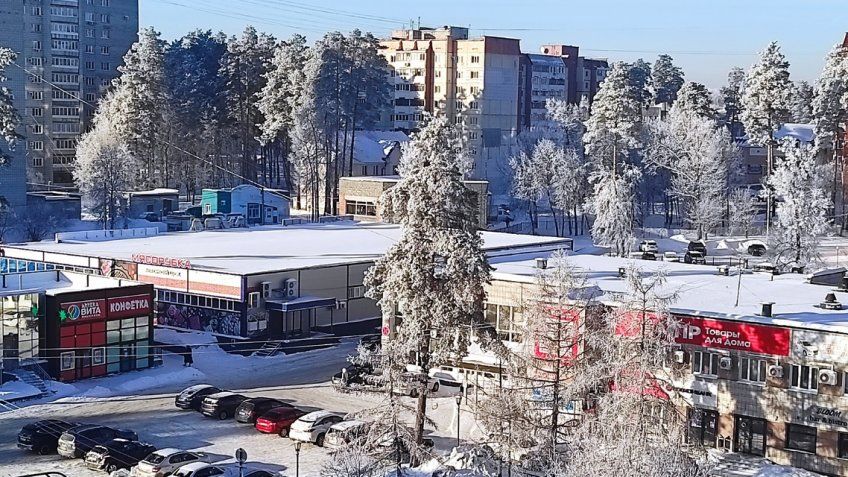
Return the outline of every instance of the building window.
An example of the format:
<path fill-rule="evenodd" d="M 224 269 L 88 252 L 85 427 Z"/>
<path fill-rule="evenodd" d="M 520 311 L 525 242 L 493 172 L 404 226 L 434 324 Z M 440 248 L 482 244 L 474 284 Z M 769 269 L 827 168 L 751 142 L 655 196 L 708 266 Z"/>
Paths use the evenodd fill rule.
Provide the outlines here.
<path fill-rule="evenodd" d="M 42 50 L 42 44 L 40 40 L 35 40 L 33 41 L 32 42 L 32 50 L 37 52 Z"/>
<path fill-rule="evenodd" d="M 809 391 L 813 391 L 817 390 L 819 369 L 815 367 L 811 367 L 806 365 L 791 365 L 791 387 L 795 389 Z"/>
<path fill-rule="evenodd" d="M 42 7 L 40 6 L 33 6 L 31 11 L 33 16 L 42 16 L 43 12 L 42 11 Z"/>
<path fill-rule="evenodd" d="M 43 151 L 44 147 L 43 146 L 43 141 L 29 141 L 28 146 L 28 150 L 35 151 Z"/>
<path fill-rule="evenodd" d="M 72 350 L 71 352 L 64 352 L 60 354 L 60 370 L 63 371 L 73 370 L 75 367 L 75 354 Z"/>
<path fill-rule="evenodd" d="M 375 217 L 377 214 L 377 208 L 374 202 L 360 201 L 346 201 L 345 210 L 346 214 Z"/>
<path fill-rule="evenodd" d="M 101 54 L 106 55 L 110 54 L 110 50 L 109 46 L 101 46 Z"/>
<path fill-rule="evenodd" d="M 365 289 L 364 285 L 358 285 L 354 286 L 348 286 L 348 300 L 363 298 L 365 295 Z"/>
<path fill-rule="evenodd" d="M 92 72 L 95 68 L 95 62 L 93 61 L 86 61 L 85 65 L 87 70 L 92 70 Z"/>
<path fill-rule="evenodd" d="M 27 91 L 27 95 L 28 99 L 33 100 L 42 100 L 43 98 L 43 92 L 41 91 Z"/>
<path fill-rule="evenodd" d="M 32 159 L 32 163 L 33 167 L 43 167 L 44 163 L 44 161 L 43 157 L 33 157 Z"/>
<path fill-rule="evenodd" d="M 480 57 L 478 56 L 471 56 L 471 63 L 479 63 L 480 61 Z"/>
<path fill-rule="evenodd" d="M 470 74 L 470 78 L 473 79 L 478 79 L 479 77 L 479 71 L 471 71 Z"/>
<path fill-rule="evenodd" d="M 85 53 L 92 54 L 95 52 L 94 45 L 85 45 Z"/>
<path fill-rule="evenodd" d="M 716 353 L 703 352 L 699 351 L 694 351 L 692 354 L 692 372 L 695 374 L 709 376 L 716 376 L 719 368 L 719 362 L 720 356 Z"/>
<path fill-rule="evenodd" d="M 807 452 L 815 454 L 816 452 L 816 428 L 797 424 L 787 424 L 786 433 L 786 448 L 799 451 Z"/>
<path fill-rule="evenodd" d="M 844 459 L 848 459 L 848 433 L 844 433 L 840 432 L 838 436 L 838 449 L 837 447 L 838 452 L 837 457 Z"/>
<path fill-rule="evenodd" d="M 766 380 L 766 362 L 765 360 L 743 357 L 739 357 L 739 380 L 748 382 L 759 383 L 764 383 Z"/>

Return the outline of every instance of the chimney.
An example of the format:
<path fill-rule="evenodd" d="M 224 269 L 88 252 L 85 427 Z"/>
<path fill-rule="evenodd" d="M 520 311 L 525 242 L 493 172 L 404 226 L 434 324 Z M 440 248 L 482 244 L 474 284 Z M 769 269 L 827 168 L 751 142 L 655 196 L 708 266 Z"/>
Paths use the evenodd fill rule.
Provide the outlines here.
<path fill-rule="evenodd" d="M 773 308 L 774 302 L 764 302 L 763 301 L 762 306 L 761 316 L 766 317 L 772 317 L 773 315 Z"/>

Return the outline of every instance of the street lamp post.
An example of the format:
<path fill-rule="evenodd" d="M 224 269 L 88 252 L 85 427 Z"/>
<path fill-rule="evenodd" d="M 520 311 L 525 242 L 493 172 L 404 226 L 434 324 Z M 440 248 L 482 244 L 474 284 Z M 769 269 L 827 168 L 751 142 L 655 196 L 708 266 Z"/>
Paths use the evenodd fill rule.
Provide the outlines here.
<path fill-rule="evenodd" d="M 299 456 L 301 448 L 302 442 L 298 441 L 295 443 L 296 459 L 296 477 L 299 477 Z"/>
<path fill-rule="evenodd" d="M 460 444 L 460 418 L 461 408 L 462 394 L 457 394 L 455 399 L 457 406 L 457 434 L 456 438 L 457 446 L 458 448 Z"/>
<path fill-rule="evenodd" d="M 247 459 L 247 455 L 246 451 L 242 448 L 238 448 L 235 453 L 235 457 L 238 463 L 239 477 L 243 477 L 243 465 Z"/>

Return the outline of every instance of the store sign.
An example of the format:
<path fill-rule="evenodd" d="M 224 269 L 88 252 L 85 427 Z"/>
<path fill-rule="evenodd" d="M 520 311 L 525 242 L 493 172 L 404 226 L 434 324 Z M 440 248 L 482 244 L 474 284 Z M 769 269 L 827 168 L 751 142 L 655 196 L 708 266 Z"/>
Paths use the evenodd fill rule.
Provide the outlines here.
<path fill-rule="evenodd" d="M 676 339 L 677 343 L 694 345 L 704 347 L 719 349 L 738 350 L 780 356 L 788 356 L 790 349 L 790 329 L 747 323 L 683 316 L 679 317 L 682 327 Z"/>
<path fill-rule="evenodd" d="M 807 410 L 804 420 L 809 423 L 836 426 L 844 428 L 848 428 L 848 413 L 844 411 L 834 408 L 829 408 L 816 405 L 812 405 Z"/>
<path fill-rule="evenodd" d="M 143 316 L 150 314 L 152 308 L 150 295 L 136 295 L 124 297 L 110 298 L 107 301 L 108 314 L 109 318 L 119 318 Z"/>
<path fill-rule="evenodd" d="M 707 381 L 696 379 L 692 376 L 688 376 L 677 382 L 671 383 L 667 385 L 667 390 L 671 393 L 675 393 L 679 396 L 690 406 L 704 408 L 716 408 L 718 403 L 717 399 L 718 389 L 717 383 L 713 381 Z"/>
<path fill-rule="evenodd" d="M 99 299 L 97 300 L 89 300 L 85 301 L 64 303 L 60 304 L 59 316 L 61 323 L 72 323 L 102 319 L 106 317 L 106 300 Z"/>
<path fill-rule="evenodd" d="M 142 254 L 132 254 L 132 260 L 137 263 L 143 264 L 186 269 L 191 269 L 191 265 L 190 260 Z"/>

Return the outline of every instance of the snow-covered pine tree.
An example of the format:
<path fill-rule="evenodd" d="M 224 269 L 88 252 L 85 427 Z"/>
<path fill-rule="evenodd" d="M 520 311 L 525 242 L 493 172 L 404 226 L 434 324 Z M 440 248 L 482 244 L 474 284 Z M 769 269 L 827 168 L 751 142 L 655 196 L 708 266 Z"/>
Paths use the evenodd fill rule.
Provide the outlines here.
<path fill-rule="evenodd" d="M 848 50 L 840 44 L 836 44 L 827 55 L 824 66 L 816 84 L 815 93 L 813 101 L 813 115 L 815 124 L 816 144 L 818 148 L 834 148 L 836 142 L 845 131 L 846 121 L 848 121 L 848 108 L 844 107 L 842 100 L 848 93 Z"/>
<path fill-rule="evenodd" d="M 324 181 L 326 158 L 325 145 L 328 141 L 323 123 L 318 116 L 314 104 L 315 99 L 306 92 L 294 112 L 294 118 L 293 129 L 289 132 L 290 140 L 292 144 L 292 160 L 298 190 L 297 195 L 298 201 L 297 208 L 309 208 L 312 220 L 317 221 L 320 211 L 319 207 L 321 187 Z"/>
<path fill-rule="evenodd" d="M 702 84 L 694 82 L 686 82 L 680 89 L 677 94 L 677 101 L 673 104 L 679 109 L 684 109 L 689 110 L 701 116 L 712 120 L 716 118 L 717 112 L 713 104 L 712 96 L 709 90 Z"/>
<path fill-rule="evenodd" d="M 483 323 L 484 284 L 489 280 L 490 272 L 477 226 L 475 209 L 476 197 L 463 183 L 460 168 L 465 152 L 464 141 L 459 131 L 444 118 L 432 118 L 404 149 L 400 167 L 401 180 L 380 198 L 381 216 L 402 226 L 402 236 L 366 274 L 367 296 L 376 299 L 383 311 L 384 325 L 390 334 L 384 340 L 383 350 L 387 357 L 386 366 L 404 367 L 411 355 L 417 355 L 417 363 L 426 373 L 431 367 L 461 359 L 478 325 Z M 423 382 L 419 393 L 414 433 L 416 443 L 422 443 L 428 393 Z M 395 309 L 400 313 L 399 323 L 395 319 Z"/>
<path fill-rule="evenodd" d="M 0 136 L 6 143 L 9 149 L 14 149 L 17 136 L 16 129 L 20 121 L 19 115 L 14 107 L 13 99 L 11 90 L 3 85 L 7 80 L 5 73 L 6 68 L 15 62 L 16 56 L 13 50 L 4 47 L 0 47 Z M 11 157 L 0 147 L 0 166 L 7 165 Z"/>
<path fill-rule="evenodd" d="M 133 190 L 138 179 L 139 163 L 131 153 L 129 148 L 117 134 L 105 117 L 100 116 L 92 129 L 81 138 L 77 148 L 77 157 L 74 170 L 74 179 L 91 211 L 95 213 L 102 222 L 104 229 L 115 229 L 117 219 L 123 215 L 122 201 L 124 192 Z"/>
<path fill-rule="evenodd" d="M 729 216 L 730 234 L 744 233 L 746 239 L 753 229 L 757 216 L 757 209 L 754 196 L 748 188 L 737 188 L 730 193 L 729 200 Z"/>
<path fill-rule="evenodd" d="M 745 78 L 745 71 L 741 68 L 737 67 L 733 67 L 728 74 L 728 83 L 720 89 L 720 94 L 724 107 L 724 120 L 729 127 L 733 136 L 741 134 L 739 119 L 742 110 L 741 99 Z"/>
<path fill-rule="evenodd" d="M 774 190 L 774 194 L 782 199 L 776 206 L 777 220 L 770 236 L 770 253 L 779 267 L 801 266 L 806 267 L 819 261 L 818 246 L 819 238 L 829 230 L 827 211 L 829 203 L 822 185 L 824 179 L 817 168 L 815 150 L 811 145 L 788 139 L 782 143 L 781 148 L 785 155 L 766 182 Z"/>
<path fill-rule="evenodd" d="M 626 64 L 631 89 L 628 91 L 634 101 L 638 104 L 640 111 L 650 106 L 652 102 L 653 95 L 652 72 L 651 64 L 640 58 L 631 64 Z"/>
<path fill-rule="evenodd" d="M 684 74 L 682 69 L 673 63 L 673 58 L 665 54 L 661 54 L 654 63 L 651 72 L 654 94 L 654 104 L 664 103 L 669 105 L 675 102 L 678 98 L 678 92 L 684 84 Z"/>
<path fill-rule="evenodd" d="M 599 168 L 609 169 L 614 177 L 621 171 L 623 159 L 627 157 L 628 152 L 639 147 L 639 133 L 641 121 L 641 110 L 631 80 L 631 68 L 623 63 L 617 62 L 612 65 L 593 102 L 591 114 L 586 122 L 586 132 L 583 137 L 586 152 Z"/>
<path fill-rule="evenodd" d="M 789 65 L 776 42 L 771 42 L 760 55 L 759 61 L 752 66 L 746 77 L 744 89 L 741 99 L 743 110 L 741 116 L 746 132 L 751 143 L 764 146 L 773 143 L 773 133 L 778 130 L 782 124 L 790 119 L 791 97 L 792 84 L 789 77 Z"/>
<path fill-rule="evenodd" d="M 805 80 L 793 82 L 791 90 L 791 120 L 795 123 L 810 123 L 813 119 L 813 108 L 812 104 L 814 99 L 814 91 L 812 86 Z"/>
<path fill-rule="evenodd" d="M 591 228 L 592 237 L 595 243 L 610 248 L 610 253 L 617 256 L 625 256 L 631 251 L 633 239 L 634 205 L 633 179 L 624 175 L 613 175 L 609 170 L 602 170 L 593 175 L 594 191 L 590 205 L 595 218 Z"/>

